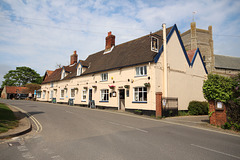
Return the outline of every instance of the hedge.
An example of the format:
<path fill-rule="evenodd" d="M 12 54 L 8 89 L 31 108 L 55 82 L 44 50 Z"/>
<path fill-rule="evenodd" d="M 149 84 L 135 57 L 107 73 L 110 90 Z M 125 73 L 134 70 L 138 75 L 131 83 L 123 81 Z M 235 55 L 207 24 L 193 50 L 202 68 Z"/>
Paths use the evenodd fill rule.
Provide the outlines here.
<path fill-rule="evenodd" d="M 206 115 L 208 114 L 209 106 L 208 108 L 208 103 L 206 102 L 195 101 L 191 101 L 189 104 L 188 109 L 189 114 L 192 115 Z"/>

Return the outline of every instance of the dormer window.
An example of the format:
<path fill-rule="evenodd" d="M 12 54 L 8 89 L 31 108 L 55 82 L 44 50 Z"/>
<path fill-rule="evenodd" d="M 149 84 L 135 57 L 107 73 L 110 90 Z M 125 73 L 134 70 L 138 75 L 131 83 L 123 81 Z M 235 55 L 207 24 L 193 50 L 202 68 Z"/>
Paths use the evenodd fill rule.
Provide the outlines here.
<path fill-rule="evenodd" d="M 61 78 L 62 80 L 65 76 L 65 70 L 64 69 L 62 71 Z"/>
<path fill-rule="evenodd" d="M 77 76 L 80 76 L 82 72 L 82 68 L 80 64 L 79 65 L 77 69 Z"/>
<path fill-rule="evenodd" d="M 155 52 L 158 52 L 159 48 L 159 42 L 158 38 L 154 37 L 151 37 L 151 50 Z"/>

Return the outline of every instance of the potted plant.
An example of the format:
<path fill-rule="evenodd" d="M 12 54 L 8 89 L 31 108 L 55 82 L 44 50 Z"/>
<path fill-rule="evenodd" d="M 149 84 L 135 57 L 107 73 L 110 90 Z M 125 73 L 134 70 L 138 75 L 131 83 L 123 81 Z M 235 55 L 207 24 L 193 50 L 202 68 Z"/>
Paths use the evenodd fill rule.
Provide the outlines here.
<path fill-rule="evenodd" d="M 129 89 L 130 87 L 130 85 L 124 85 L 125 88 Z"/>
<path fill-rule="evenodd" d="M 150 83 L 148 82 L 149 83 L 144 83 L 145 88 L 146 87 L 150 87 Z"/>
<path fill-rule="evenodd" d="M 114 89 L 116 87 L 113 85 L 109 85 L 110 90 L 111 89 Z"/>

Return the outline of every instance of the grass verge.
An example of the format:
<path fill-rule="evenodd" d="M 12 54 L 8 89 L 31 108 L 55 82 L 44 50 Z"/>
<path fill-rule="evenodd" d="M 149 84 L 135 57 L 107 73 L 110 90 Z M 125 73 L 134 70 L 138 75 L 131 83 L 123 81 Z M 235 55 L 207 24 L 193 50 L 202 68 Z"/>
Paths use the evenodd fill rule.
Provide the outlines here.
<path fill-rule="evenodd" d="M 0 103 L 0 133 L 6 132 L 10 129 L 12 129 L 18 126 L 18 121 L 13 112 L 4 104 Z"/>

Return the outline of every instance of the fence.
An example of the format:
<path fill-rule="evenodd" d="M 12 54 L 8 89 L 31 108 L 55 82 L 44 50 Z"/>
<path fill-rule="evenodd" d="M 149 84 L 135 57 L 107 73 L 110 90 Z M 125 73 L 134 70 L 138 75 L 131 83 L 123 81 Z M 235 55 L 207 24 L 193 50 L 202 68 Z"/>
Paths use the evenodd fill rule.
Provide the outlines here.
<path fill-rule="evenodd" d="M 167 117 L 173 116 L 177 116 L 178 114 L 178 98 L 166 97 L 168 98 L 164 97 L 162 99 L 162 116 Z"/>

